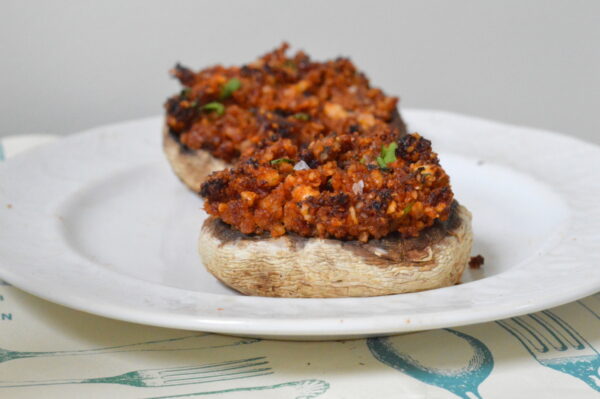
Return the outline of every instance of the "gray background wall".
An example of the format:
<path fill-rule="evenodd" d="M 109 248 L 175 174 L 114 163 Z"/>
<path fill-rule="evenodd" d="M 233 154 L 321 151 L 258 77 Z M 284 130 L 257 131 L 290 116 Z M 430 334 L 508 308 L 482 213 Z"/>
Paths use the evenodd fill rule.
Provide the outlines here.
<path fill-rule="evenodd" d="M 28 132 L 70 133 L 100 124 L 160 114 L 164 99 L 178 87 L 167 75 L 167 70 L 177 61 L 198 68 L 217 63 L 232 64 L 244 63 L 273 48 L 285 39 L 295 47 L 304 49 L 317 60 L 347 54 L 370 76 L 373 83 L 400 97 L 402 106 L 447 110 L 563 132 L 600 143 L 600 1 L 521 0 L 499 1 L 274 1 L 142 1 L 56 1 L 3 1 L 0 6 L 0 136 Z"/>

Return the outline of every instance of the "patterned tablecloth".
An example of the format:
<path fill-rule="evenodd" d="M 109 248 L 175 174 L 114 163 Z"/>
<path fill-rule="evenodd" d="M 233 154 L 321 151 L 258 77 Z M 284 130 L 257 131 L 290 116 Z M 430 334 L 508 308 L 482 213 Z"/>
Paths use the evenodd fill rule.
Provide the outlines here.
<path fill-rule="evenodd" d="M 41 300 L 0 280 L 0 398 L 168 398 L 204 396 L 218 398 L 456 398 L 594 398 L 600 396 L 600 294 L 550 310 L 511 319 L 457 328 L 435 330 L 389 337 L 327 342 L 285 342 L 233 337 L 144 326 L 112 320 L 72 310 Z M 0 160 L 51 138 L 37 135 L 1 139 Z"/>

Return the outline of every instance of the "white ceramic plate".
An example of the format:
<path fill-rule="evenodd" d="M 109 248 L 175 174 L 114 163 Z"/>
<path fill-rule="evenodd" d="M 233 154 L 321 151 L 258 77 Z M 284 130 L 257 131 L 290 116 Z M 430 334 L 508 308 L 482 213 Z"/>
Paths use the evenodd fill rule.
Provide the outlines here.
<path fill-rule="evenodd" d="M 441 112 L 404 111 L 410 129 L 430 138 L 452 180 L 457 199 L 472 210 L 475 236 L 474 253 L 486 257 L 483 269 L 468 271 L 461 285 L 418 293 L 368 298 L 312 299 L 285 299 L 242 296 L 224 286 L 204 270 L 196 253 L 196 239 L 204 216 L 201 200 L 182 186 L 163 157 L 160 141 L 160 117 L 93 129 L 16 157 L 0 166 L 0 277 L 33 294 L 73 308 L 113 318 L 152 325 L 251 336 L 300 339 L 331 339 L 403 332 L 476 323 L 528 313 L 572 301 L 600 290 L 600 148 L 565 136 Z"/>

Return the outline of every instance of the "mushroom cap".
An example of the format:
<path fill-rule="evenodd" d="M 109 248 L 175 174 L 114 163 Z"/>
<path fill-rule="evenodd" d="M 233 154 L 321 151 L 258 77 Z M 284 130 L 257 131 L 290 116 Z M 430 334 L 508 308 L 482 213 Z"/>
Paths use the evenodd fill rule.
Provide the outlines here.
<path fill-rule="evenodd" d="M 174 172 L 185 185 L 193 191 L 199 193 L 201 185 L 212 172 L 225 169 L 230 165 L 224 161 L 213 156 L 207 151 L 201 149 L 197 150 L 190 149 L 185 146 L 175 137 L 170 133 L 168 126 L 163 126 L 163 149 L 170 164 Z"/>
<path fill-rule="evenodd" d="M 268 236 L 253 236 L 242 234 L 217 218 L 211 217 L 205 220 L 200 233 L 198 250 L 205 267 L 216 277 L 231 288 L 248 295 L 279 297 L 364 297 L 414 292 L 454 285 L 458 282 L 469 260 L 472 244 L 471 213 L 465 208 L 454 201 L 448 220 L 442 222 L 438 221 L 415 238 L 403 238 L 398 235 L 392 235 L 365 243 L 332 239 L 308 238 L 290 234 L 275 238 Z"/>

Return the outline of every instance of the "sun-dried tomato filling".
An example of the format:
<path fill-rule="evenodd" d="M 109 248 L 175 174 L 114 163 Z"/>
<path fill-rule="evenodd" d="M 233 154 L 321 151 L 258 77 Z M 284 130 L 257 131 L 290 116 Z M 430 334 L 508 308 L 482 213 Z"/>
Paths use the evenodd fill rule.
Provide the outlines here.
<path fill-rule="evenodd" d="M 202 149 L 233 164 L 232 168 L 212 174 L 202 186 L 200 194 L 204 197 L 206 211 L 246 234 L 270 233 L 274 237 L 293 232 L 303 236 L 366 240 L 397 232 L 405 236 L 415 236 L 438 219 L 446 220 L 454 197 L 448 179 L 428 141 L 417 134 L 408 135 L 396 112 L 397 98 L 387 96 L 379 89 L 371 88 L 368 79 L 346 58 L 321 63 L 312 61 L 301 51 L 287 58 L 285 45 L 244 67 L 213 67 L 197 72 L 178 66 L 172 72 L 186 88 L 166 102 L 167 124 L 183 145 L 193 149 Z"/>
<path fill-rule="evenodd" d="M 179 94 L 168 99 L 165 105 L 167 113 L 166 121 L 169 128 L 184 145 L 192 149 L 205 149 L 214 156 L 232 162 L 243 156 L 250 156 L 270 143 L 283 139 L 288 139 L 297 146 L 306 145 L 316 138 L 333 131 L 342 132 L 367 130 L 376 125 L 390 122 L 396 109 L 397 98 L 385 96 L 381 90 L 370 87 L 368 79 L 356 69 L 350 60 L 341 58 L 325 62 L 313 62 L 304 52 L 298 52 L 292 57 L 286 57 L 287 43 L 256 61 L 242 67 L 229 67 L 217 66 L 194 72 L 178 64 L 171 73 L 180 80 L 184 88 Z"/>
<path fill-rule="evenodd" d="M 206 211 L 247 234 L 268 232 L 275 237 L 291 231 L 303 236 L 366 240 L 372 237 L 380 238 L 396 231 L 405 236 L 416 236 L 423 229 L 433 224 L 436 219 L 444 220 L 448 217 L 453 196 L 447 175 L 441 167 L 429 141 L 415 134 L 397 137 L 389 141 L 382 140 L 380 136 L 369 137 L 350 135 L 329 136 L 314 142 L 297 156 L 278 162 L 259 162 L 252 158 L 241 161 L 233 168 L 214 173 L 202 186 L 200 194 L 206 198 L 205 207 Z"/>

